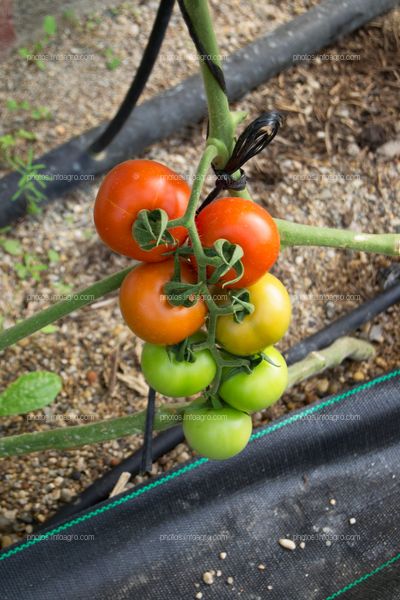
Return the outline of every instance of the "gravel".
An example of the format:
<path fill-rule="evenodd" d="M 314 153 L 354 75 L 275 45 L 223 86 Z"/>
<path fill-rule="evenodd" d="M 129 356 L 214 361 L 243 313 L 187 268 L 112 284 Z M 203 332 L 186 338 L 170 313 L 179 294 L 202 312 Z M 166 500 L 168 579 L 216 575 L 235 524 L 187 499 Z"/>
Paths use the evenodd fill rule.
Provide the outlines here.
<path fill-rule="evenodd" d="M 271 146 L 246 167 L 252 195 L 276 216 L 319 226 L 343 227 L 367 232 L 400 231 L 399 196 L 400 160 L 376 151 L 397 138 L 400 131 L 398 41 L 400 34 L 400 10 L 375 21 L 327 52 L 331 55 L 360 54 L 360 61 L 320 60 L 301 63 L 260 87 L 236 106 L 253 117 L 273 107 L 286 111 L 286 124 Z M 120 103 L 139 60 L 149 30 L 155 2 L 135 3 L 122 6 L 117 17 L 104 12 L 94 30 L 88 27 L 89 18 L 76 27 L 65 23 L 54 43 L 59 54 L 69 54 L 72 48 L 95 57 L 87 61 L 49 61 L 42 72 L 13 53 L 3 64 L 4 75 L 0 82 L 0 107 L 10 98 L 48 107 L 53 115 L 52 121 L 32 121 L 28 113 L 3 111 L 2 128 L 6 133 L 21 128 L 34 129 L 38 139 L 34 146 L 36 156 L 111 116 Z M 55 334 L 38 333 L 7 350 L 2 357 L 0 391 L 20 374 L 43 368 L 61 374 L 64 388 L 53 405 L 34 414 L 1 420 L 1 434 L 9 435 L 68 426 L 132 413 L 145 407 L 147 386 L 139 369 L 141 344 L 121 321 L 115 293 L 106 299 L 60 320 Z M 17 258 L 1 253 L 0 310 L 5 328 L 54 302 L 68 290 L 81 288 L 129 264 L 127 259 L 113 254 L 98 241 L 92 222 L 92 207 L 99 181 L 79 189 L 45 210 L 39 218 L 24 219 L 4 235 L 20 242 L 26 252 L 48 266 L 38 280 L 19 280 L 14 269 Z M 135 436 L 64 452 L 50 451 L 4 460 L 0 499 L 0 542 L 4 547 L 32 531 L 32 526 L 43 522 L 61 506 L 141 445 L 141 436 Z M 283 252 L 274 271 L 286 284 L 293 300 L 293 323 L 280 348 L 285 349 L 379 292 L 395 261 L 386 257 L 320 248 L 293 248 Z M 361 365 L 348 363 L 296 387 L 275 406 L 254 416 L 255 424 L 263 423 L 361 381 L 374 377 L 399 366 L 400 346 L 400 307 L 393 307 L 357 332 L 360 337 L 374 341 L 376 357 Z M 260 3 L 259 1 L 212 3 L 222 54 L 230 52 L 296 15 L 317 2 L 297 1 Z M 148 98 L 196 71 L 191 43 L 176 11 L 158 64 L 143 98 Z M 188 178 L 193 174 L 204 140 L 206 126 L 204 122 L 148 149 L 142 156 L 164 162 Z M 193 456 L 183 443 L 153 466 L 152 477 Z M 122 57 L 122 65 L 113 71 L 107 70 L 103 53 L 109 45 Z M 49 249 L 59 252 L 59 261 L 51 264 L 48 255 Z M 148 475 L 135 477 L 126 489 L 146 480 Z"/>

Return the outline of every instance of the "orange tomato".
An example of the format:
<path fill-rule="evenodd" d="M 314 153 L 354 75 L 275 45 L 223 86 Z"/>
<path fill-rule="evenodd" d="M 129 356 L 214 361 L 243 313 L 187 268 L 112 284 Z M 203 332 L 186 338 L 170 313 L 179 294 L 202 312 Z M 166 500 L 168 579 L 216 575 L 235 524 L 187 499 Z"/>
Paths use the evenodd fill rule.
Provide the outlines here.
<path fill-rule="evenodd" d="M 173 258 L 163 262 L 152 264 L 142 264 L 133 269 L 124 280 L 120 289 L 120 308 L 125 322 L 136 335 L 147 342 L 156 344 L 169 345 L 178 343 L 194 333 L 204 325 L 206 311 L 205 303 L 200 298 L 193 307 L 172 306 L 164 293 L 164 285 L 171 279 L 174 269 L 174 263 Z M 195 275 L 188 265 L 182 261 L 181 266 L 181 280 L 193 284 L 196 280 Z"/>

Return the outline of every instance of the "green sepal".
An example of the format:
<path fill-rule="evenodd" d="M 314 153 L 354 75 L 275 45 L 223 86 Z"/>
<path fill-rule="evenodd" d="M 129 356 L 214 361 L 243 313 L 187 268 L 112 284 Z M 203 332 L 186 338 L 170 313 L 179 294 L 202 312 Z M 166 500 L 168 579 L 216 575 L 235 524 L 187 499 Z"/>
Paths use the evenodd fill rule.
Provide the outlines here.
<path fill-rule="evenodd" d="M 268 363 L 275 367 L 280 368 L 281 365 L 278 364 L 273 361 L 268 355 L 263 352 L 261 352 L 260 355 L 264 361 L 265 360 Z"/>
<path fill-rule="evenodd" d="M 192 307 L 198 302 L 203 284 L 199 283 L 194 284 L 185 282 L 175 281 L 169 281 L 164 286 L 164 293 L 167 295 L 168 301 L 172 306 L 177 306 Z"/>
<path fill-rule="evenodd" d="M 167 346 L 166 349 L 169 358 L 172 363 L 173 358 L 174 359 L 179 362 L 185 362 L 194 363 L 196 360 L 196 356 L 193 350 L 192 345 L 190 338 L 186 338 L 186 339 L 179 343 L 174 345 Z"/>
<path fill-rule="evenodd" d="M 139 212 L 132 226 L 132 235 L 136 241 L 143 250 L 148 251 L 160 245 L 171 245 L 176 244 L 176 241 L 172 235 L 167 229 L 169 220 L 168 214 L 162 209 L 157 209 L 153 210 L 141 209 Z"/>
<path fill-rule="evenodd" d="M 238 276 L 227 282 L 223 283 L 222 287 L 235 283 L 241 279 L 244 273 L 244 268 L 241 259 L 243 256 L 243 250 L 239 244 L 233 244 L 227 240 L 220 238 L 213 245 L 213 247 L 205 250 L 206 255 L 212 258 L 218 258 L 220 259 L 209 279 L 210 285 L 215 284 L 228 272 L 233 268 Z"/>
<path fill-rule="evenodd" d="M 250 301 L 250 295 L 247 289 L 240 289 L 242 290 L 232 291 L 230 294 L 231 303 L 233 312 L 233 317 L 236 323 L 241 323 L 246 316 L 254 312 L 254 305 Z"/>

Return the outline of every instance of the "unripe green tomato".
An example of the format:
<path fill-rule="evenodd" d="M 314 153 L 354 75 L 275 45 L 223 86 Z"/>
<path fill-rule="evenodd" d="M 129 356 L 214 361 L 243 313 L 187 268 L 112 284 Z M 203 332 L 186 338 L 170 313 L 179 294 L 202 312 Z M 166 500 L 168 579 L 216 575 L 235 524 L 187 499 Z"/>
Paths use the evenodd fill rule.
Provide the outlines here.
<path fill-rule="evenodd" d="M 224 407 L 219 409 L 191 407 L 184 413 L 183 428 L 186 439 L 190 446 L 198 453 L 210 459 L 217 460 L 222 460 L 227 459 L 241 452 L 246 446 L 249 440 L 252 430 L 252 422 L 249 415 L 230 407 Z"/>
<path fill-rule="evenodd" d="M 143 373 L 148 384 L 154 389 L 165 396 L 174 397 L 184 397 L 193 395 L 203 390 L 211 383 L 215 376 L 216 372 L 216 364 L 209 350 L 204 349 L 194 353 L 195 358 L 194 362 L 179 361 L 173 356 L 170 357 L 165 346 L 146 343 L 143 348 L 141 359 L 141 365 Z"/>
<path fill-rule="evenodd" d="M 250 373 L 242 372 L 234 375 L 222 383 L 218 392 L 221 398 L 231 406 L 237 409 L 250 413 L 258 411 L 266 408 L 277 402 L 284 392 L 287 386 L 288 380 L 288 369 L 284 358 L 279 351 L 271 346 L 262 351 L 279 367 L 271 364 L 264 360 Z"/>

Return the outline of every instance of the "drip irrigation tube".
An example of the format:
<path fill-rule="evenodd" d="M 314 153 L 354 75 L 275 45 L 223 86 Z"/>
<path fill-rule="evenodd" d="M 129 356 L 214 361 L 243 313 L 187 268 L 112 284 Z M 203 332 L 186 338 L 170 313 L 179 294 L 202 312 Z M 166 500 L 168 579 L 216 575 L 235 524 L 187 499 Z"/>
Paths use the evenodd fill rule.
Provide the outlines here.
<path fill-rule="evenodd" d="M 131 85 L 115 116 L 100 135 L 93 143 L 89 149 L 90 152 L 97 153 L 103 151 L 113 140 L 122 128 L 136 104 L 144 88 L 151 73 L 159 53 L 170 19 L 174 5 L 174 0 L 160 0 L 158 11 L 145 49 L 139 66 Z"/>
<path fill-rule="evenodd" d="M 87 150 L 105 129 L 104 125 L 92 129 L 58 147 L 39 158 L 36 162 L 45 164 L 46 168 L 39 173 L 47 178 L 46 202 L 60 197 L 63 193 L 108 170 L 122 160 L 139 154 L 145 147 L 170 136 L 185 127 L 201 120 L 206 115 L 206 101 L 200 77 L 196 75 L 135 108 L 122 129 L 111 145 L 101 154 L 94 156 Z M 234 53 L 223 64 L 229 98 L 232 102 L 239 99 L 246 93 L 301 59 L 302 55 L 312 54 L 324 47 L 332 44 L 342 37 L 399 4 L 399 0 L 325 0 L 319 5 Z M 13 202 L 11 198 L 17 189 L 20 175 L 14 172 L 0 179 L 0 228 L 8 225 L 26 213 L 26 199 L 22 196 Z"/>
<path fill-rule="evenodd" d="M 290 365 L 303 359 L 311 352 L 328 346 L 338 338 L 349 334 L 381 313 L 400 301 L 400 280 L 375 297 L 367 301 L 321 330 L 295 345 L 285 353 L 286 362 Z M 64 506 L 52 517 L 36 530 L 41 531 L 57 524 L 77 513 L 106 499 L 123 471 L 128 471 L 132 477 L 138 474 L 143 466 L 143 449 L 141 448 L 94 482 L 76 498 L 74 502 Z M 155 461 L 184 441 L 182 426 L 177 426 L 158 434 L 153 441 L 153 460 Z"/>

